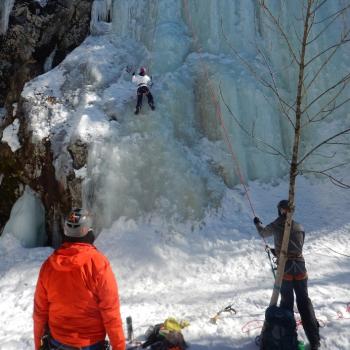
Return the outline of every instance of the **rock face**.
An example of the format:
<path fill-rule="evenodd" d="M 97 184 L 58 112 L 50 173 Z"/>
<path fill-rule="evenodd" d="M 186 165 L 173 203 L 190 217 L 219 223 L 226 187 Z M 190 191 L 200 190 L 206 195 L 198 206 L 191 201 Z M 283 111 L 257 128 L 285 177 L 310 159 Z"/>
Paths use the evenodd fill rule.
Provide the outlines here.
<path fill-rule="evenodd" d="M 23 191 L 26 184 L 39 194 L 46 210 L 47 224 L 47 231 L 52 235 L 60 226 L 61 208 L 67 207 L 67 202 L 71 203 L 69 191 L 56 180 L 50 141 L 43 140 L 34 144 L 31 138 L 31 131 L 27 130 L 25 110 L 20 99 L 20 95 L 26 82 L 41 74 L 46 70 L 59 64 L 75 47 L 79 46 L 89 33 L 91 10 L 93 0 L 49 0 L 45 2 L 40 2 L 33 0 L 19 0 L 15 2 L 9 20 L 9 27 L 5 35 L 0 36 L 0 105 L 6 108 L 7 114 L 0 121 L 0 141 L 4 129 L 13 122 L 15 118 L 19 118 L 20 124 L 18 136 L 22 148 L 12 151 L 7 143 L 0 143 L 0 234 L 9 216 L 12 206 Z M 83 145 L 78 144 L 79 154 L 74 161 L 80 164 L 84 155 Z M 50 237 L 52 242 L 56 237 Z"/>
<path fill-rule="evenodd" d="M 39 2 L 33 0 L 15 1 L 9 20 L 9 28 L 6 35 L 0 36 L 0 104 L 10 106 L 13 102 L 17 101 L 25 82 L 43 72 L 46 59 L 55 50 L 52 60 L 53 67 L 61 62 L 66 55 L 83 41 L 89 30 L 90 17 L 92 0 L 48 0 L 46 6 L 41 6 Z"/>

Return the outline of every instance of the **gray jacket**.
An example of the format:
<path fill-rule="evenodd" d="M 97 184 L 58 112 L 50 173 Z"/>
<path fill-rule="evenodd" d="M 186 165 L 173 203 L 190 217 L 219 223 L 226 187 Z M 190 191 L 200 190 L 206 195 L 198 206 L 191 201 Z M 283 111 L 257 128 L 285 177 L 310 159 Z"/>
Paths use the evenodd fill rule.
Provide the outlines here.
<path fill-rule="evenodd" d="M 305 237 L 305 233 L 303 227 L 298 223 L 292 220 L 292 225 L 291 229 L 289 245 L 288 246 L 288 260 L 304 261 L 304 256 L 303 258 L 302 251 Z M 285 217 L 281 216 L 276 219 L 276 220 L 264 227 L 261 223 L 255 224 L 259 234 L 263 237 L 274 236 L 274 243 L 276 252 L 276 256 L 279 257 L 283 239 L 284 228 L 285 224 Z"/>

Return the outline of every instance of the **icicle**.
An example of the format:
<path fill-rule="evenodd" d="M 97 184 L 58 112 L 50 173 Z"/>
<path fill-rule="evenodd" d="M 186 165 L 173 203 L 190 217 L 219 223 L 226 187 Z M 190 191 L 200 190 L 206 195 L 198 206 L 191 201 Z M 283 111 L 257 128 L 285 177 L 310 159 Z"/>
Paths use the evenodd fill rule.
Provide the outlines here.
<path fill-rule="evenodd" d="M 46 59 L 44 65 L 44 72 L 47 72 L 52 69 L 53 60 L 57 50 L 57 45 L 55 48 Z"/>
<path fill-rule="evenodd" d="M 39 2 L 39 4 L 42 8 L 46 6 L 48 1 L 49 0 L 35 0 L 38 4 Z"/>
<path fill-rule="evenodd" d="M 6 34 L 8 27 L 9 21 L 9 17 L 13 7 L 15 0 L 2 0 L 2 2 L 0 4 L 0 35 L 2 35 Z"/>
<path fill-rule="evenodd" d="M 105 24 L 110 22 L 111 22 L 112 12 L 112 0 L 94 0 L 92 8 L 90 27 L 91 33 L 96 34 L 107 30 L 110 28 L 107 29 Z M 105 25 L 101 28 L 101 24 Z M 101 23 L 101 22 L 105 22 L 106 23 Z"/>
<path fill-rule="evenodd" d="M 6 111 L 5 107 L 1 107 L 0 105 L 0 127 L 2 123 L 4 118 L 5 118 L 6 114 L 7 111 Z"/>
<path fill-rule="evenodd" d="M 22 196 L 16 201 L 11 210 L 10 218 L 4 227 L 3 234 L 9 234 L 14 236 L 21 242 L 22 246 L 30 248 L 33 247 L 43 246 L 46 241 L 45 224 L 45 209 L 38 195 L 28 186 L 26 186 Z"/>

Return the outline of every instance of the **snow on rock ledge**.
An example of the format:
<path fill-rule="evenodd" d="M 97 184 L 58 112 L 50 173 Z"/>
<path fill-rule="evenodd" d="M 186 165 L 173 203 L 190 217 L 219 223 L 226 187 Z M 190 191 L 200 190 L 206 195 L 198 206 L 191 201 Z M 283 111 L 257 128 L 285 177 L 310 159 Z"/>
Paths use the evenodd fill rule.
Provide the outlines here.
<path fill-rule="evenodd" d="M 10 147 L 12 151 L 13 152 L 17 151 L 21 146 L 18 137 L 19 124 L 19 120 L 15 119 L 13 123 L 8 126 L 4 129 L 2 138 L 2 142 L 6 142 Z"/>

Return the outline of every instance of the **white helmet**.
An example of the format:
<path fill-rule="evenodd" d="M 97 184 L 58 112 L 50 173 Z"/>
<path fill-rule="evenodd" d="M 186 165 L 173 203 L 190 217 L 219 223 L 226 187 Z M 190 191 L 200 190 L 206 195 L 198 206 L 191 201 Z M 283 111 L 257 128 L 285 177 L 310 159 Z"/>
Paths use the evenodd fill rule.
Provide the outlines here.
<path fill-rule="evenodd" d="M 73 208 L 65 221 L 64 228 L 64 234 L 69 237 L 83 237 L 90 231 L 92 231 L 92 219 L 90 214 L 85 210 L 81 208 Z"/>

